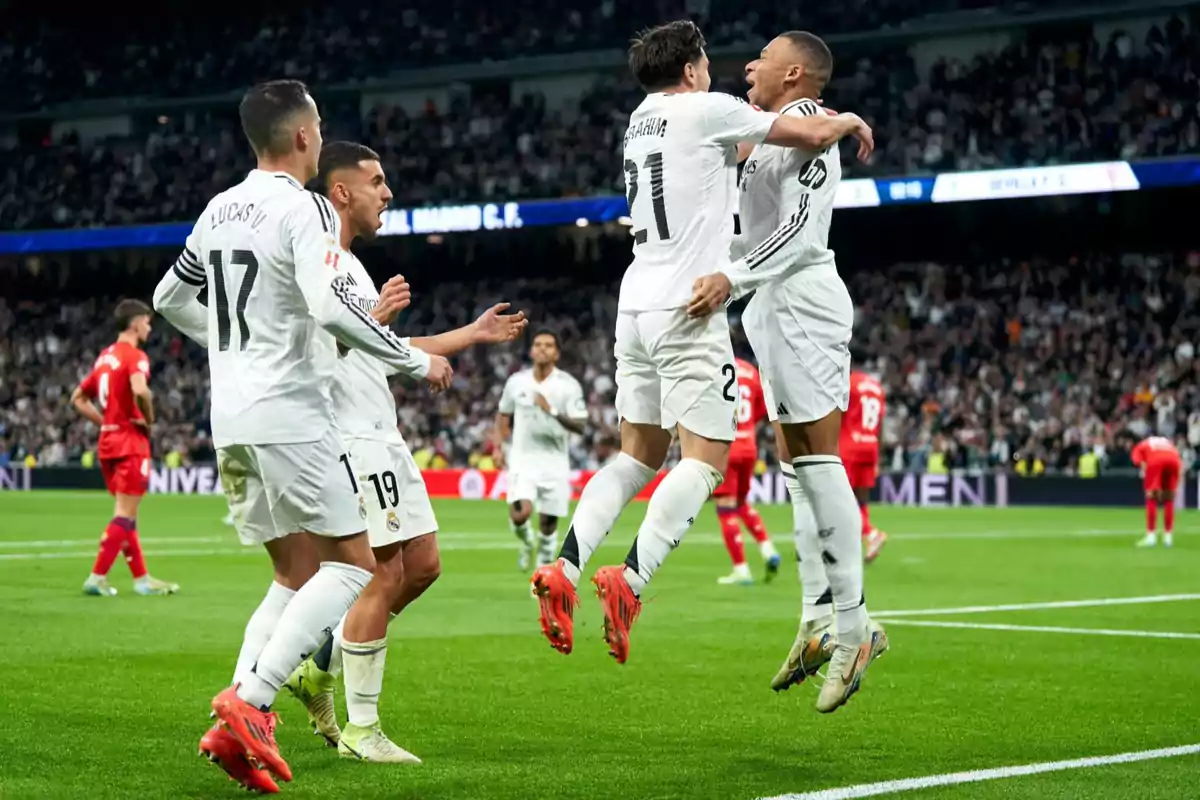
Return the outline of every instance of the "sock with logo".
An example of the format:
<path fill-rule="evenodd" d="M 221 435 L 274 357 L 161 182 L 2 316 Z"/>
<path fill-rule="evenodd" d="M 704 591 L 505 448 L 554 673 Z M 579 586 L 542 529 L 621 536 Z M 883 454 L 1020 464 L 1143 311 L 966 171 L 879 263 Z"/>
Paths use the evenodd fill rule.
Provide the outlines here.
<path fill-rule="evenodd" d="M 233 684 L 240 684 L 250 672 L 276 627 L 285 609 L 297 592 L 273 581 L 265 596 L 248 621 L 244 633 L 243 643 L 236 662 Z"/>
<path fill-rule="evenodd" d="M 134 529 L 134 520 L 124 517 L 113 517 L 108 524 L 100 540 L 98 552 L 93 568 L 91 580 L 106 576 L 110 570 L 117 557 L 121 552 L 128 533 Z"/>
<path fill-rule="evenodd" d="M 802 621 L 809 622 L 829 617 L 833 612 L 833 596 L 823 560 L 817 534 L 817 524 L 807 497 L 802 489 L 790 464 L 781 464 L 781 468 L 793 507 L 794 541 L 798 565 L 798 574 L 802 588 Z"/>
<path fill-rule="evenodd" d="M 614 460 L 596 473 L 586 485 L 577 505 L 559 555 L 564 573 L 574 586 L 578 586 L 583 570 L 591 556 L 602 542 L 626 506 L 657 475 L 657 469 L 643 464 L 625 453 L 620 453 Z"/>
<path fill-rule="evenodd" d="M 360 643 L 343 642 L 340 648 L 343 654 L 347 712 L 349 724 L 363 727 L 371 727 L 379 722 L 378 708 L 382 687 L 387 650 L 387 642 L 384 638 Z"/>
<path fill-rule="evenodd" d="M 141 546 L 136 525 L 136 520 L 132 520 L 132 525 L 125 538 L 122 549 L 124 555 L 134 581 L 142 581 L 147 578 L 148 572 Z"/>

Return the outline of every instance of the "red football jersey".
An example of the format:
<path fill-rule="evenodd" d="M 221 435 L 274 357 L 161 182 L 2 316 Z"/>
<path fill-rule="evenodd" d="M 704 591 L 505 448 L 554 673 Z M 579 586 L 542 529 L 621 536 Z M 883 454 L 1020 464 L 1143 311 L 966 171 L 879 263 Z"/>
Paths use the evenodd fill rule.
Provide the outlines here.
<path fill-rule="evenodd" d="M 146 458 L 150 456 L 149 438 L 145 429 L 134 424 L 134 420 L 144 419 L 135 402 L 130 380 L 133 374 L 138 371 L 149 379 L 149 361 L 145 353 L 133 345 L 118 341 L 104 350 L 97 359 L 91 372 L 80 385 L 81 391 L 95 402 L 102 412 L 104 423 L 101 428 L 97 456 L 103 460 L 134 456 Z"/>
<path fill-rule="evenodd" d="M 839 448 L 844 458 L 858 454 L 877 459 L 881 426 L 886 407 L 884 390 L 878 380 L 864 373 L 853 371 L 850 377 L 850 394 L 848 407 L 842 419 Z"/>
<path fill-rule="evenodd" d="M 756 367 L 751 363 L 739 358 L 736 362 L 736 374 L 738 395 L 736 436 L 731 448 L 730 459 L 757 459 L 758 454 L 757 441 L 757 429 L 759 424 L 767 415 L 760 375 Z"/>
<path fill-rule="evenodd" d="M 1134 466 L 1141 466 L 1145 464 L 1169 462 L 1181 462 L 1181 457 L 1177 449 L 1169 438 L 1158 436 L 1151 436 L 1138 443 L 1132 451 L 1131 456 Z"/>

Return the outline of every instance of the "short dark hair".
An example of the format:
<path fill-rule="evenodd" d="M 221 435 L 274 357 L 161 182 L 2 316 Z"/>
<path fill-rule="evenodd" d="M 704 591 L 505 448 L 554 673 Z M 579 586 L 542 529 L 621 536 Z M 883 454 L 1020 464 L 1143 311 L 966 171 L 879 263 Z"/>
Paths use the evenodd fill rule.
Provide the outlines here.
<path fill-rule="evenodd" d="M 834 63 L 832 54 L 825 42 L 819 37 L 814 34 L 804 31 L 789 31 L 781 34 L 781 38 L 787 38 L 804 59 L 808 74 L 822 89 L 829 81 L 832 74 Z"/>
<path fill-rule="evenodd" d="M 291 150 L 291 142 L 285 138 L 283 126 L 292 116 L 308 107 L 309 95 L 307 87 L 303 82 L 295 80 L 274 80 L 257 84 L 247 91 L 239 105 L 239 115 L 243 131 L 255 152 L 279 156 L 288 154 Z"/>
<path fill-rule="evenodd" d="M 152 307 L 142 301 L 135 299 L 125 299 L 118 302 L 115 308 L 114 315 L 118 333 L 123 332 L 129 329 L 135 319 L 142 316 L 153 316 Z"/>
<path fill-rule="evenodd" d="M 318 173 L 315 184 L 320 192 L 327 192 L 329 188 L 329 177 L 332 172 L 340 169 L 357 166 L 361 161 L 381 161 L 379 154 L 367 146 L 358 143 L 347 141 L 334 141 L 323 145 L 319 159 Z"/>
<path fill-rule="evenodd" d="M 547 328 L 542 328 L 534 331 L 530 340 L 531 345 L 538 338 L 542 336 L 550 336 L 554 342 L 556 349 L 561 350 L 561 343 L 557 332 Z"/>
<path fill-rule="evenodd" d="M 659 90 L 676 84 L 682 79 L 685 66 L 690 63 L 695 63 L 702 58 L 706 42 L 697 25 L 690 20 L 678 20 L 640 31 L 631 42 L 628 53 L 628 61 L 631 72 L 643 89 L 649 92 Z"/>

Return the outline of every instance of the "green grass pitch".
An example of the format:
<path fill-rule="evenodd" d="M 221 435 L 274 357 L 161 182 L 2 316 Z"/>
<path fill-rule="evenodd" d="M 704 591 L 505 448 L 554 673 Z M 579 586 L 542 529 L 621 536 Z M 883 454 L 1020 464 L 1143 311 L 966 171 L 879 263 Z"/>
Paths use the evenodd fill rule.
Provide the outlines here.
<path fill-rule="evenodd" d="M 383 725 L 396 741 L 425 759 L 424 766 L 396 768 L 341 761 L 308 731 L 301 708 L 281 695 L 279 743 L 297 778 L 282 793 L 294 798 L 462 798 L 713 798 L 739 800 L 887 780 L 1192 744 L 1200 740 L 1200 600 L 911 616 L 907 620 L 1191 634 L 1173 638 L 891 623 L 892 650 L 869 670 L 863 691 L 831 717 L 814 712 L 815 682 L 776 696 L 767 685 L 793 639 L 799 602 L 786 507 L 762 509 L 786 560 L 780 581 L 746 588 L 715 585 L 729 566 L 709 509 L 652 584 L 626 666 L 613 663 L 600 639 L 598 603 L 586 592 L 577 616 L 575 653 L 563 658 L 544 643 L 500 502 L 438 502 L 444 565 L 442 580 L 393 625 L 383 704 Z M 184 586 L 175 598 L 133 596 L 123 563 L 113 569 L 116 599 L 83 597 L 79 590 L 112 505 L 106 495 L 79 493 L 0 494 L 0 676 L 0 798 L 215 798 L 240 796 L 235 786 L 195 754 L 212 695 L 227 683 L 246 619 L 270 581 L 266 555 L 243 548 L 222 524 L 223 502 L 215 497 L 148 497 L 139 524 L 151 571 Z M 1174 550 L 1135 550 L 1142 510 L 944 509 L 877 508 L 874 521 L 894 536 L 879 561 L 867 570 L 867 597 L 874 613 L 1200 592 L 1200 525 L 1184 512 Z M 1178 798 L 1195 796 L 1198 755 L 911 792 L 913 798 Z M 620 561 L 645 507 L 628 511 L 591 566 Z"/>

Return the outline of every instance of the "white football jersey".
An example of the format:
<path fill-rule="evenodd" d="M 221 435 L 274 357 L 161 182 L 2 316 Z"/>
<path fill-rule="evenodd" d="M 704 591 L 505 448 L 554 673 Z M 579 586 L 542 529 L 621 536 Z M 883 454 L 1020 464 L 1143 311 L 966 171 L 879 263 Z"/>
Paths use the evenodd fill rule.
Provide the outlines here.
<path fill-rule="evenodd" d="M 339 219 L 327 199 L 307 191 L 290 175 L 253 170 L 243 182 L 213 198 L 196 224 L 178 260 L 159 283 L 154 296 L 155 309 L 187 335 L 203 340 L 208 348 L 212 398 L 211 421 L 214 445 L 295 443 L 320 440 L 334 422 L 330 385 L 336 364 L 335 336 L 349 347 L 371 353 L 399 371 L 421 378 L 429 371 L 430 356 L 409 346 L 370 317 L 368 304 L 353 291 L 341 261 L 348 255 L 339 245 Z"/>
<path fill-rule="evenodd" d="M 727 264 L 737 208 L 737 143 L 763 141 L 777 117 L 725 93 L 650 93 L 632 114 L 624 139 L 624 170 L 634 240 L 633 261 L 624 275 L 618 304 L 621 311 L 668 310 L 687 306 L 694 280 Z"/>
<path fill-rule="evenodd" d="M 536 475 L 562 475 L 570 470 L 569 450 L 570 432 L 535 402 L 535 395 L 542 394 L 556 413 L 574 420 L 586 421 L 588 412 L 581 385 L 575 378 L 556 368 L 541 382 L 536 381 L 532 368 L 511 375 L 504 386 L 499 405 L 499 412 L 513 417 L 512 443 L 508 456 L 509 472 Z"/>

